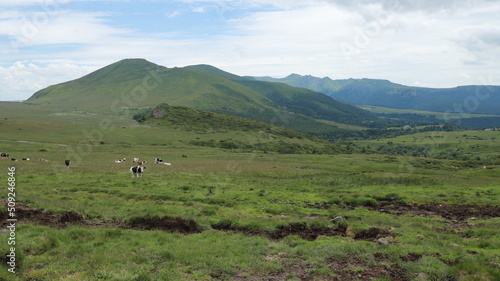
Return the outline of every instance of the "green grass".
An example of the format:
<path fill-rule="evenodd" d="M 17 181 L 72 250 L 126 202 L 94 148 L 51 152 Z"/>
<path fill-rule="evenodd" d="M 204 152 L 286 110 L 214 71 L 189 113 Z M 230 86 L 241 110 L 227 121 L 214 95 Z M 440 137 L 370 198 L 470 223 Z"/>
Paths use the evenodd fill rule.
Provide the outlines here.
<path fill-rule="evenodd" d="M 374 113 L 384 113 L 388 114 L 392 113 L 403 114 L 415 114 L 427 116 L 434 116 L 439 119 L 452 119 L 456 118 L 459 119 L 464 117 L 463 114 L 457 113 L 452 113 L 438 112 L 419 110 L 405 109 L 385 107 L 380 106 L 368 105 L 359 105 L 360 108 L 367 110 Z M 470 113 L 472 114 L 468 114 L 468 118 L 481 117 L 496 117 L 497 115 L 478 114 L 474 114 Z"/>
<path fill-rule="evenodd" d="M 253 279 L 277 276 L 284 280 L 311 278 L 320 280 L 343 273 L 332 265 L 332 260 L 354 258 L 359 262 L 346 269 L 355 274 L 362 274 L 374 268 L 390 265 L 401 267 L 411 279 L 424 272 L 430 280 L 497 280 L 499 276 L 499 218 L 470 218 L 461 224 L 455 224 L 440 217 L 389 214 L 368 209 L 392 201 L 409 204 L 466 204 L 482 206 L 497 206 L 500 193 L 498 166 L 492 165 L 486 170 L 468 167 L 462 161 L 374 154 L 284 154 L 254 150 L 249 152 L 191 145 L 190 141 L 228 138 L 237 139 L 239 132 L 202 132 L 169 127 L 153 127 L 139 126 L 109 117 L 115 130 L 103 130 L 97 121 L 108 117 L 103 114 L 66 117 L 41 111 L 27 111 L 25 118 L 17 117 L 14 111 L 2 112 L 0 150 L 18 158 L 29 157 L 34 160 L 13 162 L 0 158 L 0 181 L 7 182 L 7 167 L 16 166 L 16 199 L 33 207 L 56 213 L 71 211 L 80 213 L 88 220 L 110 221 L 124 223 L 142 217 L 167 216 L 193 220 L 201 227 L 201 233 L 187 235 L 157 231 L 82 226 L 50 227 L 24 223 L 17 227 L 19 269 L 16 277 L 6 271 L 5 263 L 0 271 L 0 280 L 218 280 Z M 263 235 L 291 223 L 305 223 L 308 228 L 336 226 L 331 220 L 338 216 L 345 217 L 347 236 L 320 236 L 311 242 L 293 234 L 281 239 L 271 239 Z M 494 138 L 493 132 L 453 132 L 438 140 L 463 145 L 476 145 L 485 141 L 477 138 Z M 392 230 L 388 245 L 354 239 L 355 234 L 373 227 Z M 133 164 L 114 164 L 112 160 L 139 157 L 149 162 L 144 177 L 132 179 L 128 169 Z M 252 235 L 236 231 L 217 231 L 213 226 L 222 222 L 245 230 Z M 480 146 L 478 153 L 488 154 L 497 144 L 492 142 L 487 146 Z M 8 233 L 1 232 L 1 253 L 7 254 L 6 240 Z M 154 157 L 160 157 L 173 166 L 152 164 Z M 312 144 L 311 140 L 292 138 L 293 142 Z M 423 134 L 414 136 L 419 141 L 432 141 Z M 461 163 L 463 168 L 454 171 L 449 165 Z M 81 124 L 73 124 L 66 118 L 80 118 Z M 420 259 L 406 260 L 407 255 L 419 255 Z M 69 158 L 73 161 L 67 169 L 63 161 Z M 381 274 L 378 280 L 391 280 Z M 37 158 L 45 158 L 50 162 L 39 162 Z M 394 143 L 406 140 L 397 138 Z"/>

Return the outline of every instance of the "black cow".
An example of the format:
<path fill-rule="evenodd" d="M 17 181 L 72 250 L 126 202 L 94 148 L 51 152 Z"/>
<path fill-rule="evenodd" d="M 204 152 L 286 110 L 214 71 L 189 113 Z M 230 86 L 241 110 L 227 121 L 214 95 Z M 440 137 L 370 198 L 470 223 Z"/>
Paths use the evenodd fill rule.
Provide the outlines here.
<path fill-rule="evenodd" d="M 69 167 L 70 163 L 70 160 L 65 160 L 65 163 L 66 167 Z"/>
<path fill-rule="evenodd" d="M 3 158 L 9 158 L 10 155 L 7 153 L 0 153 L 0 157 Z"/>
<path fill-rule="evenodd" d="M 136 174 L 138 178 L 143 174 L 146 167 L 140 166 L 134 166 L 136 167 L 132 167 L 131 166 L 130 171 L 131 172 L 133 179 Z"/>

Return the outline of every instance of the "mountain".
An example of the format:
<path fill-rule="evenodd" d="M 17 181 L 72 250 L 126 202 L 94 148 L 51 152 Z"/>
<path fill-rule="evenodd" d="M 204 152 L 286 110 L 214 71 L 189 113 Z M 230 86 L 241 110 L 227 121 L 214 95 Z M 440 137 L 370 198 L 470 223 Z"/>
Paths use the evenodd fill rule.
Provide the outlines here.
<path fill-rule="evenodd" d="M 373 105 L 396 108 L 420 110 L 444 112 L 451 112 L 467 114 L 471 113 L 494 114 L 500 114 L 500 86 L 484 86 L 476 85 L 451 88 L 428 88 L 407 86 L 394 83 L 387 80 L 371 79 L 355 79 L 333 80 L 327 77 L 321 78 L 310 76 L 304 76 L 293 74 L 286 77 L 278 79 L 269 77 L 254 77 L 254 80 L 285 83 L 295 87 L 302 87 L 323 93 L 336 99 L 350 103 L 366 105 Z"/>
<path fill-rule="evenodd" d="M 25 102 L 32 104 L 48 104 L 69 107 L 107 110 L 113 113 L 148 108 L 164 103 L 174 106 L 186 106 L 192 108 L 257 120 L 304 132 L 318 134 L 332 133 L 339 129 L 328 121 L 365 126 L 382 126 L 385 121 L 368 112 L 353 106 L 341 103 L 323 94 L 300 88 L 293 87 L 282 83 L 265 82 L 238 76 L 208 65 L 199 65 L 180 68 L 168 68 L 140 59 L 125 59 L 100 69 L 76 80 L 51 86 L 37 92 Z"/>
<path fill-rule="evenodd" d="M 223 71 L 214 67 L 205 65 L 196 65 L 186 67 L 205 71 L 228 78 L 232 81 L 249 88 L 261 94 L 270 100 L 276 105 L 289 111 L 317 119 L 326 120 L 347 124 L 360 125 L 366 126 L 383 123 L 383 121 L 377 119 L 375 115 L 365 110 L 360 109 L 354 106 L 343 103 L 331 98 L 324 94 L 303 88 L 295 87 L 282 83 L 269 82 L 237 76 Z"/>

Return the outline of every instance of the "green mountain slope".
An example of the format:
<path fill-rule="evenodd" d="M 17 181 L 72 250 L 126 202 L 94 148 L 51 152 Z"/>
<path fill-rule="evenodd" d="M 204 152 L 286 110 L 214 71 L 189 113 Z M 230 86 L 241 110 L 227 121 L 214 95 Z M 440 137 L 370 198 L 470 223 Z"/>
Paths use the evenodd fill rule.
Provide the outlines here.
<path fill-rule="evenodd" d="M 302 87 L 323 93 L 340 100 L 351 103 L 360 104 L 365 104 L 406 109 L 461 113 L 466 114 L 472 113 L 493 114 L 500 114 L 500 86 L 483 86 L 477 85 L 438 89 L 439 88 L 427 88 L 406 86 L 394 83 L 387 80 L 369 79 L 359 79 L 333 80 L 327 77 L 321 78 L 310 76 L 301 76 L 296 74 L 292 74 L 284 78 L 279 79 L 268 77 L 254 77 L 255 80 L 285 83 L 295 87 Z"/>
<path fill-rule="evenodd" d="M 269 110 L 270 101 L 253 91 L 219 76 L 210 73 L 192 69 L 178 68 L 166 68 L 141 59 L 126 59 L 105 67 L 79 79 L 49 87 L 34 94 L 27 102 L 44 104 L 51 103 L 75 107 L 106 108 L 114 109 L 140 107 L 151 107 L 163 102 L 175 105 L 181 105 L 208 110 L 232 113 L 237 112 L 243 114 L 247 112 Z"/>
<path fill-rule="evenodd" d="M 335 153 L 348 152 L 347 148 L 342 146 L 325 141 L 306 134 L 261 122 L 242 118 L 184 107 L 178 106 L 171 106 L 167 104 L 161 104 L 141 115 L 135 117 L 140 124 L 158 128 L 174 128 L 186 132 L 196 132 L 197 138 L 191 140 L 190 144 L 194 145 L 232 149 L 238 149 L 247 151 L 256 150 L 283 153 Z"/>
<path fill-rule="evenodd" d="M 261 81 L 247 77 L 243 77 L 228 73 L 214 67 L 205 65 L 196 65 L 187 67 L 205 71 L 222 76 L 251 89 L 261 94 L 273 102 L 275 106 L 286 110 L 292 112 L 304 115 L 315 119 L 319 119 L 354 125 L 373 127 L 379 127 L 384 126 L 387 122 L 378 118 L 373 114 L 365 110 L 360 109 L 354 106 L 339 102 L 331 98 L 324 94 L 303 88 L 295 87 L 282 83 L 278 83 L 265 81 Z"/>
<path fill-rule="evenodd" d="M 257 120 L 291 129 L 313 134 L 330 135 L 338 131 L 337 126 L 314 119 L 319 119 L 361 126 L 383 126 L 385 121 L 381 121 L 375 115 L 350 105 L 341 103 L 323 94 L 300 88 L 296 88 L 280 83 L 263 82 L 238 76 L 208 65 L 200 65 L 181 68 L 168 68 L 151 63 L 143 59 L 125 59 L 98 70 L 79 79 L 48 87 L 35 93 L 26 103 L 33 104 L 56 105 L 71 108 L 84 108 L 88 110 L 100 110 L 117 114 L 137 109 L 153 107 L 161 103 L 167 103 L 176 106 L 186 106 L 192 108 Z"/>

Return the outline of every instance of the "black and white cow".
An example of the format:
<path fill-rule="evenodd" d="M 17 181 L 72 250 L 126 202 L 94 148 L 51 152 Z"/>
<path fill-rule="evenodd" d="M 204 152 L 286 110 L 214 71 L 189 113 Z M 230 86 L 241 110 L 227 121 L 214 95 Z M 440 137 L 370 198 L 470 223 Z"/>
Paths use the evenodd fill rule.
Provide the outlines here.
<path fill-rule="evenodd" d="M 4 152 L 0 153 L 0 157 L 3 158 L 9 158 L 10 155 L 7 153 L 2 153 Z"/>
<path fill-rule="evenodd" d="M 112 162 L 117 163 L 125 163 L 126 162 L 126 158 L 124 158 L 120 160 L 115 160 Z"/>
<path fill-rule="evenodd" d="M 30 161 L 30 158 L 22 158 L 23 161 Z"/>
<path fill-rule="evenodd" d="M 163 159 L 159 158 L 155 158 L 155 162 L 156 164 L 160 164 L 171 165 L 171 163 L 165 162 L 164 163 Z"/>
<path fill-rule="evenodd" d="M 143 174 L 146 167 L 140 166 L 134 166 L 136 167 L 132 167 L 131 166 L 130 171 L 132 175 L 132 178 L 134 178 L 135 174 L 138 178 L 142 175 L 140 174 Z"/>

